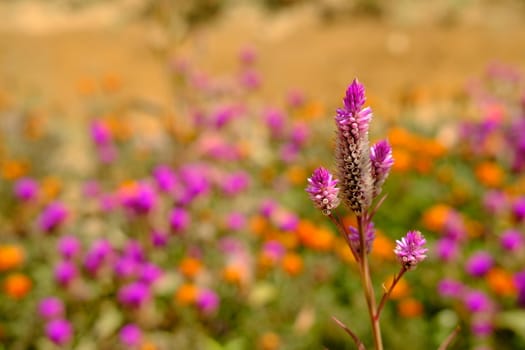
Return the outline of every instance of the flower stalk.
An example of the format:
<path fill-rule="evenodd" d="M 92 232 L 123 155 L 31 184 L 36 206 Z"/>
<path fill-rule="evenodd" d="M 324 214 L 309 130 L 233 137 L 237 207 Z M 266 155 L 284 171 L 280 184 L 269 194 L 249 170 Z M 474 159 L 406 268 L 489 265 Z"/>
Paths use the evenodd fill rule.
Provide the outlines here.
<path fill-rule="evenodd" d="M 373 217 L 387 196 L 378 197 L 394 161 L 390 144 L 385 140 L 380 141 L 370 147 L 368 136 L 369 124 L 372 118 L 372 110 L 368 107 L 364 107 L 366 100 L 364 86 L 355 79 L 349 86 L 343 99 L 343 107 L 337 110 L 335 118 L 337 133 L 336 160 L 338 177 L 333 176 L 327 169 L 321 167 L 315 170 L 308 180 L 307 192 L 315 207 L 330 219 L 344 238 L 357 264 L 368 312 L 375 350 L 384 350 L 380 322 L 380 315 L 388 298 L 398 282 L 406 272 L 415 268 L 419 262 L 425 259 L 427 250 L 424 246 L 426 241 L 419 231 L 410 231 L 400 240 L 396 241 L 397 245 L 394 251 L 401 265 L 401 270 L 394 278 L 392 284 L 383 294 L 377 305 L 368 256 L 372 249 L 375 233 Z M 334 211 L 342 201 L 357 218 L 357 227 L 346 227 Z M 332 319 L 352 338 L 359 350 L 364 350 L 365 346 L 354 332 L 335 317 Z"/>

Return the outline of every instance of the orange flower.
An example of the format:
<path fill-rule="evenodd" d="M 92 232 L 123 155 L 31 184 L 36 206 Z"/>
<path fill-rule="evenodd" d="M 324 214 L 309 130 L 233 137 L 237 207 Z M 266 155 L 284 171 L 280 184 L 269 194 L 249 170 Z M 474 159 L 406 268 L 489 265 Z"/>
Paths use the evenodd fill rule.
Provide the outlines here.
<path fill-rule="evenodd" d="M 140 347 L 140 350 L 157 350 L 158 348 L 154 343 L 147 341 L 146 341 L 142 343 Z"/>
<path fill-rule="evenodd" d="M 290 166 L 286 172 L 286 176 L 289 182 L 294 185 L 301 185 L 306 183 L 307 175 L 307 174 L 304 168 L 297 166 Z"/>
<path fill-rule="evenodd" d="M 202 262 L 199 260 L 195 258 L 191 257 L 185 257 L 181 262 L 179 266 L 179 269 L 181 273 L 185 276 L 189 278 L 193 278 L 197 276 L 202 269 Z"/>
<path fill-rule="evenodd" d="M 14 245 L 0 245 L 0 271 L 3 271 L 16 268 L 22 265 L 24 261 L 24 252 L 22 248 L 18 246 Z"/>
<path fill-rule="evenodd" d="M 295 253 L 287 253 L 283 258 L 281 263 L 283 268 L 289 275 L 293 276 L 297 275 L 302 271 L 303 267 L 303 261 L 301 257 L 297 254 Z"/>
<path fill-rule="evenodd" d="M 263 217 L 259 215 L 252 217 L 249 224 L 250 230 L 254 233 L 258 235 L 262 235 L 268 228 L 268 221 Z"/>
<path fill-rule="evenodd" d="M 394 241 L 384 235 L 380 231 L 376 231 L 376 237 L 373 243 L 371 254 L 375 257 L 380 258 L 384 260 L 395 260 L 395 255 L 393 252 L 395 248 L 395 244 Z"/>
<path fill-rule="evenodd" d="M 280 346 L 281 341 L 279 336 L 275 333 L 271 332 L 265 332 L 261 337 L 259 341 L 259 346 L 261 350 L 277 350 Z"/>
<path fill-rule="evenodd" d="M 426 229 L 438 232 L 442 230 L 445 225 L 449 215 L 452 210 L 449 206 L 442 204 L 436 204 L 425 211 L 422 218 L 423 224 Z"/>
<path fill-rule="evenodd" d="M 198 287 L 193 284 L 183 284 L 177 291 L 175 295 L 175 300 L 179 303 L 184 305 L 188 305 L 194 303 L 196 300 L 199 292 Z"/>
<path fill-rule="evenodd" d="M 317 101 L 312 101 L 308 103 L 301 109 L 299 116 L 298 114 L 298 119 L 307 120 L 312 120 L 320 118 L 322 116 L 326 114 L 324 112 L 325 108 L 324 106 L 321 102 Z"/>
<path fill-rule="evenodd" d="M 31 280 L 25 275 L 21 273 L 14 273 L 9 275 L 8 275 L 3 284 L 4 290 L 7 295 L 15 299 L 20 299 L 24 297 L 30 290 L 32 286 Z"/>
<path fill-rule="evenodd" d="M 223 269 L 222 275 L 225 281 L 226 281 L 233 284 L 240 284 L 242 283 L 243 275 L 243 271 L 239 265 L 235 264 L 230 264 Z"/>
<path fill-rule="evenodd" d="M 413 298 L 407 298 L 400 301 L 397 306 L 399 314 L 403 317 L 407 318 L 411 318 L 419 316 L 423 313 L 423 307 L 422 303 L 417 300 Z"/>
<path fill-rule="evenodd" d="M 109 73 L 104 76 L 102 80 L 102 85 L 103 89 L 107 92 L 115 92 L 121 89 L 122 83 L 121 78 L 117 74 L 113 74 Z"/>
<path fill-rule="evenodd" d="M 516 292 L 516 287 L 514 283 L 514 280 L 511 274 L 501 268 L 492 268 L 487 274 L 486 278 L 488 285 L 492 291 L 497 294 L 503 296 L 513 296 Z"/>
<path fill-rule="evenodd" d="M 393 153 L 394 163 L 392 167 L 393 171 L 397 172 L 401 172 L 401 173 L 409 171 L 411 167 L 412 159 L 410 153 L 405 150 L 398 148 L 399 149 L 394 148 Z"/>
<path fill-rule="evenodd" d="M 86 77 L 76 82 L 76 89 L 78 93 L 85 96 L 94 94 L 96 91 L 96 84 L 94 80 L 90 78 Z"/>
<path fill-rule="evenodd" d="M 25 161 L 13 160 L 7 160 L 2 163 L 2 167 L 1 171 L 2 173 L 2 177 L 7 180 L 14 180 L 19 178 L 23 176 L 27 173 L 29 166 Z"/>
<path fill-rule="evenodd" d="M 388 131 L 388 139 L 394 149 L 397 147 L 401 146 L 405 146 L 411 142 L 412 138 L 412 134 L 410 133 L 405 129 L 398 127 L 394 127 Z"/>
<path fill-rule="evenodd" d="M 43 178 L 41 182 L 41 190 L 43 194 L 44 200 L 49 201 L 57 197 L 60 192 L 62 188 L 62 183 L 60 179 L 54 176 L 48 176 L 44 178 Z"/>
<path fill-rule="evenodd" d="M 486 161 L 481 163 L 476 166 L 475 171 L 476 176 L 478 180 L 484 185 L 488 187 L 499 187 L 502 185 L 504 178 L 504 172 L 501 167 L 497 164 L 493 162 Z"/>
<path fill-rule="evenodd" d="M 406 280 L 402 279 L 400 280 L 399 280 L 394 288 L 390 294 L 390 299 L 400 299 L 406 297 L 410 294 L 410 288 Z M 387 279 L 384 284 L 384 287 L 388 290 L 392 284 L 393 280 L 393 276 Z"/>

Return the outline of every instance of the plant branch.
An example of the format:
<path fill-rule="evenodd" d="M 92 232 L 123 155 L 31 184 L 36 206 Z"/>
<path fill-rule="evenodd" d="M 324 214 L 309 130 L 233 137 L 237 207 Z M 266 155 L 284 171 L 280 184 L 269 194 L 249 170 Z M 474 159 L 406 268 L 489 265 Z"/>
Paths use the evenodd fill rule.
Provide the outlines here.
<path fill-rule="evenodd" d="M 381 312 L 389 296 L 401 278 L 407 270 L 405 269 L 407 268 L 402 267 L 400 271 L 394 278 L 391 284 L 388 289 L 387 291 L 386 289 L 381 299 L 375 315 L 375 320 L 379 320 Z"/>
<path fill-rule="evenodd" d="M 366 350 L 365 346 L 364 345 L 355 333 L 351 331 L 348 327 L 334 316 L 332 316 L 332 318 L 337 325 L 342 328 L 345 332 L 351 336 L 355 343 L 358 349 L 359 350 Z"/>
<path fill-rule="evenodd" d="M 456 327 L 443 342 L 439 347 L 438 350 L 446 350 L 449 346 L 454 340 L 458 334 L 460 330 L 460 328 L 461 327 L 457 326 Z"/>

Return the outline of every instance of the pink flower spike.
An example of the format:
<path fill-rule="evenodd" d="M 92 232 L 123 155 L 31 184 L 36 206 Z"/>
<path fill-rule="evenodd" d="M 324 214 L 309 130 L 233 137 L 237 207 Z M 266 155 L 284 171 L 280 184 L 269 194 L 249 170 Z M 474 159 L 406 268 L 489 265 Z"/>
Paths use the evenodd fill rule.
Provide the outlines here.
<path fill-rule="evenodd" d="M 401 239 L 396 241 L 397 244 L 394 250 L 395 253 L 405 269 L 410 270 L 415 268 L 419 262 L 423 261 L 427 256 L 428 249 L 424 247 L 426 240 L 423 236 L 420 231 L 408 231 L 406 236 Z"/>

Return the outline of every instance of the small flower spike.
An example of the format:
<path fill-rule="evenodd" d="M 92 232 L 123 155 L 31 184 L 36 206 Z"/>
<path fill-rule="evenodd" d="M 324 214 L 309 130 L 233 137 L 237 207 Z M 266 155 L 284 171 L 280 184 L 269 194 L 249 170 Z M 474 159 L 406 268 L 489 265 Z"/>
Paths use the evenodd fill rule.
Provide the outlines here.
<path fill-rule="evenodd" d="M 360 246 L 360 238 L 359 233 L 357 228 L 350 226 L 349 230 L 350 232 L 348 236 L 353 249 L 359 256 L 361 251 Z M 367 255 L 371 251 L 373 242 L 375 238 L 375 228 L 373 222 L 369 222 L 368 226 L 365 232 L 365 241 L 366 251 Z"/>
<path fill-rule="evenodd" d="M 428 249 L 424 247 L 426 240 L 423 236 L 420 231 L 409 231 L 406 236 L 401 239 L 396 241 L 396 247 L 394 251 L 398 258 L 398 259 L 406 270 L 410 270 L 415 268 L 419 262 L 423 261 L 426 257 Z"/>
<path fill-rule="evenodd" d="M 308 184 L 306 191 L 309 195 L 315 207 L 321 210 L 324 215 L 330 215 L 332 210 L 338 206 L 340 202 L 338 197 L 339 191 L 337 187 L 338 180 L 334 178 L 327 169 L 320 167 L 315 170 L 310 178 L 308 178 Z"/>
<path fill-rule="evenodd" d="M 349 87 L 343 100 L 344 107 L 337 110 L 335 120 L 337 128 L 337 136 L 336 157 L 341 185 L 342 198 L 346 205 L 358 216 L 363 215 L 370 206 L 372 200 L 373 184 L 369 145 L 368 134 L 369 124 L 372 117 L 372 113 L 370 108 L 362 108 L 366 100 L 364 86 L 355 79 Z"/>
<path fill-rule="evenodd" d="M 381 193 L 382 187 L 385 181 L 389 174 L 391 168 L 394 162 L 392 154 L 392 149 L 390 145 L 387 140 L 382 140 L 377 143 L 371 147 L 370 152 L 370 156 L 372 168 L 373 188 L 373 196 L 375 197 Z"/>

